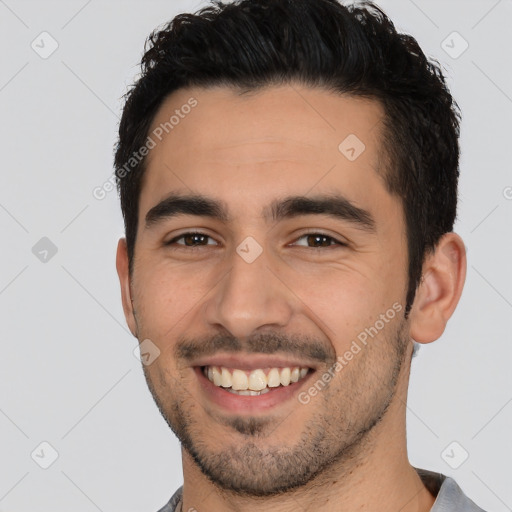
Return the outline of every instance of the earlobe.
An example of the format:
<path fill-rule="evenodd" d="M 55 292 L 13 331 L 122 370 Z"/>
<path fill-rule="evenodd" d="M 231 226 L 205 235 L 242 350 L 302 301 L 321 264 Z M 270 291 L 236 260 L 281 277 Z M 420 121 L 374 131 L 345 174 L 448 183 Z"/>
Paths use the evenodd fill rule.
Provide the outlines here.
<path fill-rule="evenodd" d="M 411 313 L 411 338 L 420 343 L 428 343 L 436 340 L 442 335 L 448 321 L 456 307 L 460 298 L 464 284 L 466 273 L 466 253 L 463 241 L 456 233 L 451 232 L 445 234 L 438 243 L 434 251 L 427 255 L 423 267 L 423 275 L 417 290 Z"/>
<path fill-rule="evenodd" d="M 137 328 L 134 313 L 132 296 L 130 284 L 129 266 L 126 242 L 126 238 L 121 238 L 118 242 L 116 258 L 116 267 L 120 283 L 122 303 L 125 316 L 128 326 L 132 334 L 137 338 Z"/>

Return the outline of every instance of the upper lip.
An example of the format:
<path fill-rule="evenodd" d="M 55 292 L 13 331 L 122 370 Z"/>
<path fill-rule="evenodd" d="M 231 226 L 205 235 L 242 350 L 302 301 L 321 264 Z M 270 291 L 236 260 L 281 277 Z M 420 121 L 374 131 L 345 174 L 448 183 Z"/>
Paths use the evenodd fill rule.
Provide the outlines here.
<path fill-rule="evenodd" d="M 317 365 L 310 361 L 302 360 L 289 356 L 270 355 L 268 354 L 249 354 L 218 354 L 211 356 L 207 356 L 194 360 L 191 366 L 214 366 L 251 371 L 257 369 L 272 368 L 293 367 L 310 368 L 315 369 Z"/>

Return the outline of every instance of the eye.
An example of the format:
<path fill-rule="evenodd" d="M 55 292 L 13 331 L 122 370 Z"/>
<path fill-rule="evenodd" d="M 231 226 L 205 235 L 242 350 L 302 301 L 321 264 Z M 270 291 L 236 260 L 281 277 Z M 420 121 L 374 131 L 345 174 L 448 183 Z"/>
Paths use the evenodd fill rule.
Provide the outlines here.
<path fill-rule="evenodd" d="M 198 246 L 211 245 L 207 240 L 213 240 L 210 236 L 200 232 L 188 232 L 180 235 L 172 239 L 165 243 L 166 246 L 176 245 L 181 246 L 194 248 Z M 182 240 L 184 242 L 178 242 Z"/>
<path fill-rule="evenodd" d="M 317 232 L 312 232 L 301 235 L 292 245 L 302 246 L 315 249 L 319 249 L 336 246 L 341 247 L 346 247 L 347 244 L 329 235 Z M 187 232 L 171 239 L 164 244 L 167 246 L 181 246 L 181 248 L 189 248 L 193 249 L 201 246 L 212 245 L 217 245 L 213 238 L 206 234 L 201 232 Z"/>
<path fill-rule="evenodd" d="M 320 249 L 324 247 L 340 246 L 343 247 L 347 246 L 347 244 L 336 239 L 328 235 L 321 233 L 312 232 L 310 233 L 306 233 L 299 237 L 292 245 L 296 245 L 310 247 L 316 249 Z M 306 243 L 296 243 L 302 240 Z"/>

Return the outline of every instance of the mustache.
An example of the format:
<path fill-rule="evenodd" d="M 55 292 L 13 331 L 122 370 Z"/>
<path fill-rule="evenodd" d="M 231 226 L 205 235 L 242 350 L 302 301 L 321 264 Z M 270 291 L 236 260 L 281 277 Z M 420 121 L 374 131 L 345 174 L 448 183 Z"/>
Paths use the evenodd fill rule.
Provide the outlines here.
<path fill-rule="evenodd" d="M 242 352 L 246 353 L 263 354 L 283 353 L 294 356 L 302 357 L 322 363 L 329 363 L 333 364 L 336 360 L 336 354 L 332 346 L 309 336 L 299 335 L 289 336 L 277 333 L 261 333 L 250 337 L 243 341 L 228 334 L 219 334 L 197 338 L 181 338 L 175 345 L 175 357 L 189 362 L 201 357 L 210 356 L 219 352 L 236 353 Z"/>

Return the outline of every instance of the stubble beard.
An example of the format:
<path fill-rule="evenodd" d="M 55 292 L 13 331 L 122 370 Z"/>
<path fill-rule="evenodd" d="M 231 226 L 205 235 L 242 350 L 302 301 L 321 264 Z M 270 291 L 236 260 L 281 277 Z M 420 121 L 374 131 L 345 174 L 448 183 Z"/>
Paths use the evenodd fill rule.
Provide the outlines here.
<path fill-rule="evenodd" d="M 242 496 L 269 497 L 299 488 L 334 472 L 339 477 L 358 466 L 372 448 L 368 435 L 383 419 L 395 395 L 398 381 L 410 340 L 406 335 L 406 324 L 404 319 L 387 338 L 371 340 L 335 377 L 313 400 L 318 401 L 314 417 L 305 423 L 298 442 L 290 447 L 278 446 L 271 435 L 280 425 L 272 418 L 216 417 L 211 419 L 226 426 L 226 432 L 219 441 L 217 450 L 204 442 L 206 424 L 197 420 L 195 410 L 201 406 L 188 396 L 187 390 L 176 390 L 170 394 L 171 384 L 160 374 L 158 392 L 149 371 L 144 369 L 149 388 L 162 415 L 185 449 L 208 479 L 223 490 Z M 293 413 L 283 420 L 293 424 Z M 323 372 L 319 371 L 316 378 L 321 379 Z M 297 400 L 297 408 L 303 406 Z"/>

